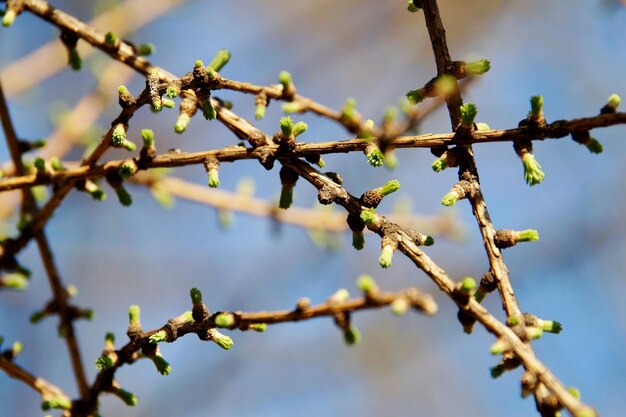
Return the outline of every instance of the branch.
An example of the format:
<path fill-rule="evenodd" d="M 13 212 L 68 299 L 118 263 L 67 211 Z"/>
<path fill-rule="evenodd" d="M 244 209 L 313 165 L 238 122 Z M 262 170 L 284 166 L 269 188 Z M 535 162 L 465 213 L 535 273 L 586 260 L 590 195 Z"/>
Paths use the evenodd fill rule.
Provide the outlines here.
<path fill-rule="evenodd" d="M 438 148 L 444 146 L 526 140 L 561 139 L 575 132 L 617 125 L 626 124 L 626 112 L 613 113 L 569 120 L 559 120 L 541 127 L 528 126 L 505 130 L 474 131 L 471 137 L 460 137 L 454 133 L 438 134 L 431 133 L 414 136 L 399 136 L 389 141 L 389 146 L 396 148 Z M 231 146 L 220 149 L 189 153 L 167 153 L 156 156 L 152 161 L 146 164 L 146 169 L 155 168 L 177 167 L 202 164 L 207 157 L 214 157 L 221 162 L 229 162 L 258 159 L 264 155 L 277 153 L 279 146 L 272 144 L 251 149 L 237 146 Z M 40 185 L 59 183 L 68 180 L 102 178 L 109 172 L 117 171 L 126 160 L 114 160 L 101 165 L 83 166 L 62 171 L 52 171 L 42 178 L 34 174 L 0 179 L 0 192 Z M 370 141 L 356 138 L 340 141 L 309 143 L 299 142 L 290 156 L 299 157 L 340 153 L 363 152 Z"/>
<path fill-rule="evenodd" d="M 87 382 L 73 325 L 73 321 L 67 301 L 66 293 L 57 269 L 45 234 L 43 230 L 36 230 L 34 234 L 54 298 L 58 306 L 60 321 L 60 328 L 63 332 L 68 348 L 76 382 L 83 397 L 87 394 Z M 17 173 L 20 174 L 24 172 L 24 167 L 17 137 L 9 113 L 1 82 L 0 83 L 0 116 L 8 145 Z M 30 190 L 23 189 L 23 215 L 37 216 L 37 205 Z"/>
<path fill-rule="evenodd" d="M 158 329 L 142 332 L 139 320 L 139 309 L 136 305 L 130 309 L 131 322 L 128 330 L 129 342 L 124 346 L 116 351 L 112 345 L 106 346 L 103 354 L 105 366 L 97 375 L 80 415 L 88 415 L 96 411 L 100 393 L 112 391 L 115 385 L 114 376 L 117 369 L 138 359 L 140 352 L 149 357 L 160 356 L 156 343 L 161 342 L 171 343 L 185 335 L 195 333 L 201 340 L 214 342 L 225 349 L 230 349 L 233 343 L 230 338 L 217 332 L 217 327 L 230 329 L 265 331 L 266 325 L 300 321 L 323 317 L 335 317 L 336 323 L 343 332 L 355 332 L 350 325 L 349 315 L 354 312 L 382 308 L 401 300 L 405 307 L 402 313 L 411 308 L 429 315 L 436 314 L 437 305 L 431 296 L 415 288 L 410 288 L 397 292 L 383 292 L 370 285 L 361 298 L 347 299 L 349 295 L 346 290 L 340 290 L 323 303 L 312 307 L 308 299 L 300 299 L 293 310 L 250 312 L 217 312 L 210 315 L 207 308 L 202 302 L 201 295 L 197 289 L 192 289 L 193 310 L 171 319 L 163 326 Z M 346 339 L 347 343 L 354 341 Z"/>

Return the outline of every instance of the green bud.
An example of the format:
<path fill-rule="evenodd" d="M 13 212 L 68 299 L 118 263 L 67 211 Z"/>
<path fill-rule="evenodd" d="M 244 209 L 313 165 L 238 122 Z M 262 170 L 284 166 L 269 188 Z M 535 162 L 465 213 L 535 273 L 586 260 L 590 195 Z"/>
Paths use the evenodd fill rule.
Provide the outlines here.
<path fill-rule="evenodd" d="M 292 134 L 294 125 L 292 119 L 288 116 L 284 117 L 282 117 L 279 122 L 280 128 L 282 133 L 284 137 L 290 137 Z"/>
<path fill-rule="evenodd" d="M 215 317 L 214 322 L 215 320 L 215 325 L 220 328 L 229 328 L 235 325 L 236 320 L 235 319 L 234 315 L 230 313 L 220 313 Z"/>
<path fill-rule="evenodd" d="M 219 187 L 220 183 L 219 177 L 219 173 L 217 169 L 210 169 L 208 172 L 208 186 L 212 188 L 216 188 Z"/>
<path fill-rule="evenodd" d="M 94 200 L 99 201 L 104 201 L 106 198 L 106 194 L 97 184 L 92 181 L 87 180 L 85 186 L 85 191 L 91 195 Z"/>
<path fill-rule="evenodd" d="M 222 334 L 216 330 L 214 329 L 211 337 L 214 342 L 220 347 L 225 350 L 228 350 L 232 348 L 234 342 L 231 338 L 227 336 Z"/>
<path fill-rule="evenodd" d="M 499 339 L 496 342 L 490 346 L 490 353 L 493 355 L 498 355 L 502 354 L 508 350 L 509 349 L 509 345 L 505 340 Z"/>
<path fill-rule="evenodd" d="M 76 48 L 70 48 L 69 51 L 69 57 L 68 62 L 72 70 L 77 71 L 79 71 L 82 67 L 82 61 L 81 57 Z"/>
<path fill-rule="evenodd" d="M 20 354 L 23 350 L 24 347 L 22 343 L 18 341 L 17 341 L 15 342 L 14 342 L 11 348 L 11 352 L 13 357 L 15 357 Z"/>
<path fill-rule="evenodd" d="M 2 19 L 2 26 L 4 27 L 8 27 L 12 25 L 16 17 L 16 13 L 14 10 L 10 9 L 5 12 L 5 13 Z"/>
<path fill-rule="evenodd" d="M 348 98 L 345 103 L 341 111 L 341 117 L 350 120 L 355 121 L 358 117 L 356 111 L 356 100 L 353 98 Z"/>
<path fill-rule="evenodd" d="M 507 319 L 506 323 L 509 327 L 517 325 L 521 322 L 520 321 L 519 317 L 515 316 L 511 316 Z"/>
<path fill-rule="evenodd" d="M 43 311 L 37 311 L 33 313 L 32 313 L 29 318 L 31 324 L 35 324 L 40 322 L 46 317 L 46 313 Z"/>
<path fill-rule="evenodd" d="M 132 205 L 132 197 L 125 188 L 124 186 L 120 185 L 114 189 L 115 192 L 121 205 L 127 207 L 131 205 Z"/>
<path fill-rule="evenodd" d="M 365 242 L 364 235 L 362 231 L 353 231 L 352 234 L 352 246 L 357 250 L 362 250 L 364 247 Z"/>
<path fill-rule="evenodd" d="M 319 159 L 316 164 L 321 168 L 324 168 L 325 166 L 325 162 L 322 157 L 321 154 L 319 158 Z"/>
<path fill-rule="evenodd" d="M 470 292 L 475 288 L 477 284 L 475 280 L 471 277 L 468 277 L 464 278 L 461 284 L 461 290 L 465 292 Z"/>
<path fill-rule="evenodd" d="M 541 324 L 541 329 L 546 332 L 558 334 L 562 331 L 562 325 L 560 322 L 556 321 L 547 320 L 543 320 Z"/>
<path fill-rule="evenodd" d="M 105 34 L 104 39 L 105 43 L 110 46 L 113 46 L 117 40 L 117 36 L 112 32 L 111 33 L 110 31 Z"/>
<path fill-rule="evenodd" d="M 499 364 L 491 368 L 490 369 L 490 374 L 493 379 L 495 379 L 499 377 L 504 373 L 505 369 L 504 365 L 503 364 Z"/>
<path fill-rule="evenodd" d="M 446 154 L 442 155 L 442 156 L 434 161 L 431 166 L 434 172 L 440 172 L 447 168 L 448 168 L 448 162 Z"/>
<path fill-rule="evenodd" d="M 477 131 L 486 131 L 490 130 L 490 126 L 486 123 L 482 122 L 479 122 L 475 124 L 475 126 Z"/>
<path fill-rule="evenodd" d="M 363 274 L 364 275 L 360 275 L 357 281 L 357 287 L 362 291 L 367 294 L 372 294 L 378 291 L 378 287 L 375 281 L 371 276 Z"/>
<path fill-rule="evenodd" d="M 408 0 L 407 6 L 407 10 L 412 13 L 418 12 L 421 8 L 421 6 L 416 5 L 414 2 L 414 0 Z M 420 4 L 421 4 L 421 0 L 420 0 Z"/>
<path fill-rule="evenodd" d="M 69 410 L 72 405 L 71 400 L 63 395 L 59 394 L 60 395 L 45 395 L 42 403 L 41 404 L 41 409 L 45 411 L 52 409 L 60 409 Z"/>
<path fill-rule="evenodd" d="M 120 388 L 118 388 L 114 393 L 117 397 L 121 399 L 126 405 L 131 406 L 135 406 L 138 404 L 138 400 L 136 396 L 130 392 Z"/>
<path fill-rule="evenodd" d="M 590 138 L 588 142 L 585 145 L 591 153 L 595 154 L 599 154 L 603 152 L 603 147 L 601 143 L 595 138 Z"/>
<path fill-rule="evenodd" d="M 81 313 L 81 315 L 84 319 L 89 320 L 93 320 L 94 316 L 95 318 L 95 312 L 92 310 L 94 309 L 83 309 Z"/>
<path fill-rule="evenodd" d="M 180 90 L 176 87 L 174 86 L 171 86 L 167 87 L 165 94 L 166 97 L 172 99 L 176 97 L 180 94 Z"/>
<path fill-rule="evenodd" d="M 398 180 L 390 180 L 383 186 L 378 189 L 384 197 L 396 191 L 400 188 L 400 184 Z"/>
<path fill-rule="evenodd" d="M 532 340 L 540 338 L 543 334 L 543 330 L 539 327 L 526 327 L 526 333 L 528 337 Z"/>
<path fill-rule="evenodd" d="M 170 364 L 158 353 L 151 359 L 160 375 L 169 375 L 171 372 L 171 368 Z"/>
<path fill-rule="evenodd" d="M 516 232 L 517 236 L 517 241 L 520 242 L 530 242 L 539 240 L 539 234 L 537 230 L 533 229 L 529 229 L 522 231 L 518 231 Z"/>
<path fill-rule="evenodd" d="M 193 313 L 191 310 L 187 310 L 189 311 L 186 311 L 174 320 L 180 323 L 191 323 L 194 321 L 193 317 Z"/>
<path fill-rule="evenodd" d="M 125 95 L 129 95 L 131 94 L 127 87 L 124 85 L 120 85 L 117 90 L 118 91 L 118 95 L 121 96 Z"/>
<path fill-rule="evenodd" d="M 188 125 L 190 120 L 190 116 L 188 114 L 184 113 L 180 113 L 178 117 L 174 127 L 174 131 L 179 134 L 182 134 L 186 129 Z"/>
<path fill-rule="evenodd" d="M 104 370 L 109 369 L 114 366 L 114 362 L 113 362 L 112 358 L 111 358 L 107 356 L 102 356 L 98 358 L 97 358 L 95 362 L 95 364 L 97 369 L 102 371 Z"/>
<path fill-rule="evenodd" d="M 194 62 L 194 68 L 199 68 L 204 66 L 204 64 L 202 60 L 199 59 Z"/>
<path fill-rule="evenodd" d="M 202 304 L 202 295 L 200 290 L 196 288 L 192 288 L 190 291 L 190 295 L 193 306 L 197 306 Z"/>
<path fill-rule="evenodd" d="M 397 298 L 390 304 L 390 309 L 392 313 L 393 314 L 398 316 L 406 314 L 410 307 L 410 303 L 409 302 L 406 298 L 402 297 L 398 298 Z"/>
<path fill-rule="evenodd" d="M 293 201 L 293 197 L 294 185 L 292 184 L 285 184 L 281 186 L 281 192 L 279 200 L 279 208 L 283 209 L 287 209 L 292 206 Z"/>
<path fill-rule="evenodd" d="M 37 202 L 43 202 L 47 200 L 48 198 L 48 189 L 43 185 L 39 186 L 32 187 L 30 191 Z"/>
<path fill-rule="evenodd" d="M 617 109 L 621 103 L 621 98 L 620 96 L 616 94 L 612 94 L 609 98 L 607 104 L 616 110 L 618 110 Z"/>
<path fill-rule="evenodd" d="M 266 113 L 267 106 L 264 104 L 259 104 L 256 106 L 255 113 L 255 118 L 256 120 L 260 120 L 264 118 Z"/>
<path fill-rule="evenodd" d="M 621 103 L 621 99 L 619 95 L 615 94 L 612 94 L 609 98 L 607 103 L 600 111 L 601 114 L 612 114 L 616 113 L 618 108 Z"/>
<path fill-rule="evenodd" d="M 376 213 L 373 207 L 368 209 L 365 209 L 361 212 L 360 217 L 361 219 L 365 224 L 370 226 L 375 224 L 376 222 Z"/>
<path fill-rule="evenodd" d="M 63 169 L 62 163 L 61 162 L 58 157 L 51 157 L 49 161 L 51 168 L 55 171 L 62 171 Z"/>
<path fill-rule="evenodd" d="M 454 192 L 450 192 L 442 197 L 441 201 L 442 205 L 447 206 L 451 206 L 455 205 L 455 204 L 458 199 L 458 195 Z"/>
<path fill-rule="evenodd" d="M 524 168 L 524 178 L 527 184 L 531 186 L 537 185 L 544 179 L 545 175 L 541 168 L 539 164 L 535 159 L 534 155 L 528 152 L 524 154 L 522 160 Z"/>
<path fill-rule="evenodd" d="M 202 111 L 203 115 L 206 120 L 212 120 L 216 119 L 217 115 L 216 111 L 212 104 L 210 97 L 203 101 L 202 106 Z"/>
<path fill-rule="evenodd" d="M 125 179 L 129 178 L 134 175 L 137 171 L 137 166 L 135 162 L 131 160 L 127 160 L 120 166 L 118 170 L 118 174 L 123 178 Z"/>
<path fill-rule="evenodd" d="M 156 344 L 162 342 L 166 342 L 168 338 L 168 333 L 164 330 L 160 330 L 149 337 L 149 342 L 153 344 Z"/>
<path fill-rule="evenodd" d="M 136 53 L 141 56 L 148 56 L 154 53 L 155 49 L 155 46 L 151 43 L 147 43 L 143 44 L 140 44 L 136 49 Z"/>
<path fill-rule="evenodd" d="M 426 246 L 430 246 L 434 245 L 435 242 L 433 237 L 428 235 L 425 239 L 423 245 Z"/>
<path fill-rule="evenodd" d="M 3 275 L 0 279 L 0 287 L 9 288 L 15 290 L 23 290 L 27 288 L 29 280 L 28 281 L 28 276 L 21 272 L 13 272 Z"/>
<path fill-rule="evenodd" d="M 384 156 L 382 152 L 376 147 L 372 147 L 368 153 L 366 155 L 367 160 L 370 165 L 374 167 L 379 167 L 383 165 L 384 161 Z"/>
<path fill-rule="evenodd" d="M 529 114 L 530 118 L 533 119 L 539 119 L 543 118 L 543 96 L 532 96 L 530 100 L 531 106 L 531 110 Z"/>
<path fill-rule="evenodd" d="M 265 323 L 256 323 L 254 324 L 250 324 L 248 327 L 249 330 L 251 330 L 262 333 L 263 331 L 264 333 L 267 329 L 267 324 Z"/>
<path fill-rule="evenodd" d="M 359 343 L 361 339 L 361 337 L 360 333 L 357 328 L 351 326 L 344 330 L 344 340 L 347 345 L 354 345 Z"/>
<path fill-rule="evenodd" d="M 461 125 L 466 129 L 471 129 L 473 126 L 474 120 L 477 114 L 477 108 L 474 104 L 470 103 L 465 103 L 460 107 L 461 119 Z"/>
<path fill-rule="evenodd" d="M 406 97 L 411 104 L 418 104 L 423 101 L 426 97 L 426 93 L 424 89 L 422 88 L 416 90 L 412 90 L 406 93 Z"/>
<path fill-rule="evenodd" d="M 279 81 L 282 85 L 284 90 L 285 89 L 292 83 L 292 78 L 291 74 L 287 71 L 281 71 L 279 74 Z"/>
<path fill-rule="evenodd" d="M 162 111 L 163 107 L 162 99 L 159 96 L 159 98 L 151 102 L 151 111 L 155 113 Z"/>
<path fill-rule="evenodd" d="M 154 134 L 152 130 L 150 129 L 142 129 L 141 131 L 141 135 L 143 142 L 144 146 L 149 147 L 155 146 L 154 145 Z"/>
<path fill-rule="evenodd" d="M 581 393 L 579 389 L 575 387 L 571 386 L 569 387 L 566 388 L 566 389 L 574 398 L 579 399 L 581 398 Z"/>
<path fill-rule="evenodd" d="M 166 98 L 163 98 L 161 101 L 162 106 L 170 109 L 175 107 L 175 105 L 174 101 L 171 100 Z"/>
<path fill-rule="evenodd" d="M 128 310 L 129 320 L 129 324 L 132 326 L 140 326 L 140 307 L 137 305 L 131 305 Z"/>
<path fill-rule="evenodd" d="M 33 165 L 39 173 L 45 173 L 46 167 L 46 163 L 44 159 L 38 156 L 36 157 L 35 157 L 33 161 Z"/>
<path fill-rule="evenodd" d="M 134 151 L 136 148 L 135 144 L 127 140 L 126 139 L 126 131 L 123 124 L 118 124 L 114 129 L 112 133 L 112 143 L 114 147 L 122 147 L 130 151 Z"/>
<path fill-rule="evenodd" d="M 107 332 L 105 335 L 105 345 L 112 349 L 114 348 L 115 336 L 112 332 Z"/>
<path fill-rule="evenodd" d="M 231 55 L 226 49 L 222 49 L 217 52 L 215 56 L 211 62 L 207 67 L 212 69 L 217 72 L 218 72 L 230 61 Z"/>
<path fill-rule="evenodd" d="M 301 103 L 297 102 L 287 102 L 282 105 L 282 111 L 287 114 L 299 113 L 304 111 L 306 109 L 305 108 Z"/>
<path fill-rule="evenodd" d="M 481 60 L 472 62 L 466 62 L 464 66 L 465 68 L 465 72 L 469 75 L 481 75 L 485 73 L 490 70 L 490 61 L 484 59 Z"/>
<path fill-rule="evenodd" d="M 299 121 L 293 125 L 292 134 L 293 132 L 294 137 L 296 137 L 303 133 L 308 129 L 308 125 L 304 122 L 303 121 Z"/>
<path fill-rule="evenodd" d="M 347 289 L 343 288 L 338 290 L 330 297 L 329 296 L 329 301 L 333 303 L 342 303 L 349 299 L 349 293 Z"/>

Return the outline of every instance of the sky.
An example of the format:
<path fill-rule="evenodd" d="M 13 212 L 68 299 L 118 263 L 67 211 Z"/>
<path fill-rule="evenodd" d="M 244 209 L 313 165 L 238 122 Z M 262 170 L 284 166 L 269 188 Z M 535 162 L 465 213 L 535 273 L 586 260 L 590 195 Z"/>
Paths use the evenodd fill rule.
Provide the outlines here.
<path fill-rule="evenodd" d="M 143 328 L 156 328 L 190 308 L 188 290 L 199 287 L 210 310 L 287 310 L 303 295 L 318 303 L 343 286 L 356 296 L 355 280 L 362 273 L 371 274 L 386 291 L 416 286 L 433 294 L 439 305 L 438 315 L 394 317 L 385 310 L 360 313 L 353 318 L 363 337 L 359 346 L 346 347 L 330 318 L 272 326 L 265 334 L 231 333 L 236 345 L 228 352 L 190 336 L 160 348 L 174 370 L 167 378 L 157 374 L 152 364 L 141 361 L 116 373 L 120 385 L 139 396 L 139 405 L 130 409 L 112 396 L 101 397 L 102 416 L 167 416 L 181 413 L 193 417 L 227 413 L 238 416 L 337 415 L 526 416 L 534 413 L 534 401 L 520 399 L 519 368 L 492 381 L 488 369 L 499 361 L 488 353 L 494 338 L 479 327 L 470 337 L 461 331 L 455 308 L 415 266 L 397 254 L 389 271 L 378 267 L 379 239 L 368 233 L 364 252 L 353 251 L 347 232 L 335 253 L 315 246 L 305 230 L 284 225 L 277 229 L 270 220 L 235 214 L 233 224 L 224 231 L 213 208 L 179 200 L 170 211 L 158 206 L 145 189 L 128 187 L 135 201 L 130 208 L 120 207 L 111 191 L 105 203 L 92 202 L 86 195 L 71 194 L 46 228 L 64 281 L 78 286 L 77 303 L 95 309 L 95 320 L 76 324 L 89 380 L 93 380 L 105 333 L 112 330 L 124 344 L 129 304 L 141 305 Z M 533 344 L 538 356 L 566 385 L 580 388 L 583 400 L 595 406 L 603 416 L 617 416 L 626 406 L 626 336 L 624 296 L 626 290 L 625 143 L 626 127 L 619 126 L 591 132 L 604 144 L 604 154 L 594 155 L 568 138 L 535 142 L 535 155 L 547 175 L 543 183 L 531 188 L 524 183 L 522 165 L 509 143 L 476 145 L 475 152 L 483 191 L 496 229 L 538 229 L 541 240 L 506 250 L 504 255 L 522 310 L 564 323 L 561 335 L 547 335 Z M 436 73 L 422 14 L 407 13 L 404 1 L 204 1 L 190 0 L 128 36 L 134 43 L 151 42 L 157 47 L 151 61 L 181 76 L 200 58 L 208 62 L 219 48 L 227 48 L 233 57 L 221 73 L 228 78 L 260 84 L 275 83 L 280 70 L 290 70 L 300 93 L 336 109 L 349 97 L 355 97 L 360 113 L 377 120 L 408 91 L 420 87 Z M 440 4 L 453 59 L 490 59 L 493 68 L 464 93 L 464 99 L 478 105 L 478 119 L 497 129 L 512 128 L 527 115 L 531 95 L 542 94 L 547 122 L 595 115 L 613 92 L 626 98 L 626 9 L 600 1 L 543 2 L 536 0 L 467 2 L 456 0 Z M 466 201 L 445 209 L 438 203 L 457 179 L 453 169 L 436 174 L 430 168 L 433 158 L 428 150 L 400 150 L 398 169 L 370 168 L 362 154 L 326 156 L 327 169 L 342 173 L 345 187 L 355 195 L 396 178 L 403 187 L 383 202 L 381 212 L 390 212 L 397 203 L 410 201 L 414 214 L 455 216 L 464 234 L 461 241 L 439 236 L 427 253 L 454 278 L 479 277 L 489 268 L 475 222 Z M 50 291 L 35 249 L 31 245 L 19 259 L 34 272 L 29 289 L 21 293 L 0 292 L 0 336 L 25 343 L 17 362 L 75 396 L 76 390 L 64 345 L 56 335 L 55 318 L 32 327 L 27 318 L 50 298 Z M 96 51 L 79 74 L 67 69 L 9 100 L 18 134 L 28 138 L 46 137 L 54 130 L 56 118 L 94 88 L 107 59 Z M 184 136 L 173 135 L 176 111 L 154 114 L 144 109 L 131 121 L 131 133 L 147 126 L 155 131 L 158 148 L 197 151 L 237 144 L 237 139 L 219 124 L 195 117 Z M 0 78 L 9 64 L 59 36 L 57 29 L 26 13 L 0 32 Z M 268 172 L 251 160 L 221 166 L 221 187 L 234 191 L 241 179 L 254 178 L 257 197 L 276 199 L 281 189 L 276 169 Z M 37 396 L 29 388 L 0 373 L 0 416 L 42 415 Z M 351 136 L 335 124 L 315 116 L 301 115 L 310 127 L 301 139 L 308 142 L 346 139 Z M 234 110 L 250 120 L 254 116 L 254 98 L 222 91 L 218 96 L 234 101 Z M 95 14 L 91 3 L 65 0 L 54 5 L 87 21 Z M 423 123 L 420 132 L 448 132 L 451 126 L 443 108 Z M 301 179 L 295 190 L 295 206 L 313 207 L 317 194 Z M 270 134 L 278 130 L 280 109 L 275 102 L 257 126 Z M 115 97 L 92 128 L 96 137 L 103 133 L 118 109 Z M 207 177 L 200 166 L 173 170 L 172 174 L 203 185 Z M 124 81 L 135 95 L 144 87 L 142 77 Z M 502 318 L 500 301 L 493 295 L 484 304 Z M 99 11 L 115 5 L 116 1 L 94 2 Z M 8 150 L 0 145 L 0 160 L 8 160 Z M 126 23 L 131 27 L 139 16 L 130 14 Z M 83 151 L 76 149 L 67 157 L 78 159 Z M 4 228 L 14 234 L 11 218 Z"/>

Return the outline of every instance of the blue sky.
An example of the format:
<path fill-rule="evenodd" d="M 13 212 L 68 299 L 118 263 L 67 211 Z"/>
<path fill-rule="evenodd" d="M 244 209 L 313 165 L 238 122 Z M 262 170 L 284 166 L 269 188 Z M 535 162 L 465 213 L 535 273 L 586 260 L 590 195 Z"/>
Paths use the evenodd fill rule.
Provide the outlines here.
<path fill-rule="evenodd" d="M 361 313 L 354 318 L 363 336 L 362 344 L 348 349 L 330 319 L 271 327 L 266 334 L 234 333 L 235 346 L 229 353 L 189 336 L 161 349 L 174 372 L 161 378 L 150 363 L 139 363 L 118 372 L 118 382 L 141 399 L 137 408 L 128 409 L 115 398 L 103 397 L 102 415 L 173 415 L 182 403 L 188 416 L 227 413 L 239 416 L 336 415 L 526 416 L 534 412 L 533 401 L 519 399 L 519 369 L 493 382 L 487 370 L 498 361 L 487 352 L 493 338 L 480 328 L 471 337 L 462 333 L 454 308 L 408 260 L 396 256 L 389 271 L 378 268 L 379 239 L 368 234 L 366 251 L 352 251 L 347 234 L 338 254 L 315 248 L 304 231 L 286 226 L 276 235 L 269 220 L 236 215 L 231 229 L 221 231 L 213 209 L 181 201 L 169 212 L 156 205 L 145 190 L 131 189 L 136 203 L 130 208 L 120 207 L 112 197 L 100 204 L 74 192 L 51 221 L 48 231 L 63 278 L 79 287 L 78 303 L 95 309 L 95 321 L 77 324 L 90 381 L 107 331 L 124 340 L 127 306 L 140 304 L 144 328 L 154 328 L 189 308 L 188 288 L 200 287 L 211 310 L 269 310 L 290 308 L 302 295 L 320 303 L 341 286 L 355 291 L 355 280 L 360 273 L 371 273 L 385 290 L 416 286 L 433 292 L 441 307 L 436 317 L 409 316 L 396 319 L 384 311 Z M 592 132 L 604 144 L 605 152 L 597 157 L 568 138 L 535 143 L 535 155 L 547 174 L 544 183 L 530 189 L 522 180 L 522 166 L 510 143 L 474 147 L 484 193 L 496 228 L 539 229 L 541 241 L 508 249 L 504 255 L 523 310 L 564 323 L 562 335 L 547 335 L 533 344 L 539 356 L 566 385 L 573 385 L 605 416 L 617 415 L 626 405 L 622 394 L 626 389 L 626 328 L 623 323 L 626 274 L 624 231 L 626 127 L 621 126 Z M 199 57 L 207 62 L 219 48 L 228 48 L 234 56 L 222 73 L 229 78 L 261 84 L 274 83 L 280 70 L 291 70 L 299 92 L 337 109 L 347 97 L 356 97 L 361 113 L 376 120 L 407 91 L 421 86 L 436 73 L 422 16 L 405 12 L 404 1 L 237 2 L 190 1 L 130 36 L 131 41 L 155 43 L 154 63 L 183 75 Z M 440 5 L 454 59 L 489 58 L 493 69 L 470 88 L 464 97 L 479 107 L 478 119 L 495 128 L 512 128 L 527 114 L 531 95 L 542 94 L 547 121 L 595 115 L 612 92 L 626 97 L 626 11 L 597 1 L 491 1 L 481 3 L 454 1 Z M 395 199 L 410 198 L 414 212 L 428 214 L 453 211 L 464 225 L 466 239 L 460 243 L 441 239 L 428 252 L 452 277 L 481 276 L 488 266 L 469 206 L 464 202 L 449 210 L 438 203 L 457 178 L 453 171 L 433 174 L 428 150 L 402 150 L 397 171 L 370 168 L 362 154 L 328 156 L 327 168 L 340 172 L 353 195 L 397 177 L 403 186 L 397 195 L 384 202 L 383 209 L 391 210 Z M 0 293 L 0 335 L 26 344 L 19 363 L 74 394 L 75 389 L 62 341 L 55 336 L 54 319 L 32 327 L 26 318 L 49 298 L 49 290 L 37 255 L 31 246 L 20 259 L 34 271 L 32 286 L 24 293 Z M 9 103 L 17 129 L 25 137 L 45 137 L 54 129 L 48 115 L 62 106 L 72 106 L 97 83 L 93 74 L 66 70 Z M 223 127 L 195 118 L 183 137 L 171 134 L 176 112 L 142 112 L 131 122 L 131 129 L 154 128 L 159 149 L 177 147 L 189 152 L 238 143 Z M 11 28 L 0 31 L 0 69 L 58 35 L 57 31 L 35 17 L 22 15 Z M 221 186 L 232 191 L 243 177 L 255 178 L 257 197 L 276 198 L 281 190 L 276 170 L 267 172 L 254 162 L 244 161 L 221 167 Z M 29 389 L 0 373 L 1 416 L 38 415 L 38 400 Z M 302 141 L 342 139 L 350 136 L 336 125 L 314 116 L 302 116 L 310 125 Z M 252 119 L 254 99 L 224 91 L 240 115 Z M 421 132 L 448 132 L 447 114 L 440 110 L 422 125 Z M 315 190 L 301 180 L 296 188 L 295 205 L 313 206 Z M 58 1 L 55 5 L 88 20 L 92 13 L 82 1 Z M 273 105 L 258 126 L 269 133 L 278 130 L 279 107 Z M 202 184 L 207 180 L 202 168 L 177 169 L 174 174 Z M 114 103 L 94 128 L 102 133 L 116 110 Z M 489 309 L 501 317 L 499 301 L 495 295 L 485 301 Z M 133 93 L 141 90 L 144 81 L 139 77 L 127 84 Z M 97 52 L 91 64 L 105 62 Z"/>

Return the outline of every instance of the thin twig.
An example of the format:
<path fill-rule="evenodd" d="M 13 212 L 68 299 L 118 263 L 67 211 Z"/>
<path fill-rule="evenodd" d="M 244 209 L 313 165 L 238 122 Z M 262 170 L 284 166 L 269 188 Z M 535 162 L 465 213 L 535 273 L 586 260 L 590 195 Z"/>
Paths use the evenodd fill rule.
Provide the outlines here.
<path fill-rule="evenodd" d="M 64 393 L 62 389 L 42 378 L 35 376 L 17 364 L 12 360 L 10 360 L 2 355 L 0 355 L 0 367 L 6 374 L 12 378 L 19 380 L 23 382 L 41 395 L 43 401 L 48 398 L 56 398 L 60 397 L 69 402 L 69 398 Z"/>
<path fill-rule="evenodd" d="M 477 144 L 497 142 L 511 142 L 519 140 L 563 139 L 573 132 L 617 125 L 626 123 L 626 113 L 614 113 L 569 120 L 559 120 L 545 126 L 536 128 L 524 127 L 505 130 L 474 131 L 471 138 L 460 138 L 453 133 L 439 134 L 430 133 L 414 136 L 399 136 L 388 143 L 395 148 L 433 148 L 461 144 Z M 242 160 L 258 159 L 262 154 L 275 153 L 278 149 L 278 145 L 273 144 L 252 149 L 237 146 L 230 146 L 220 149 L 189 153 L 165 153 L 157 156 L 150 162 L 146 164 L 146 168 L 163 168 L 202 164 L 207 157 L 214 157 L 222 162 L 231 162 Z M 51 184 L 71 180 L 103 177 L 108 172 L 117 170 L 125 160 L 114 160 L 101 165 L 85 166 L 50 172 L 46 177 L 38 177 L 34 174 L 0 179 L 0 192 L 38 185 Z M 302 157 L 324 154 L 363 152 L 369 141 L 357 138 L 339 141 L 308 143 L 300 142 L 289 156 Z M 10 169 L 7 174 L 11 174 Z"/>

